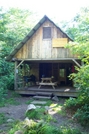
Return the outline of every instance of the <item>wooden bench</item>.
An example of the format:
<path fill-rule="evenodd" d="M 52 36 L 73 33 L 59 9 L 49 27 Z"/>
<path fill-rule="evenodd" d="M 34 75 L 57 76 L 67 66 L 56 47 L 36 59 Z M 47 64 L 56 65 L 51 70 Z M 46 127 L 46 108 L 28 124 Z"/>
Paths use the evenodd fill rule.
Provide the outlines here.
<path fill-rule="evenodd" d="M 40 82 L 39 84 L 39 88 L 38 86 L 39 89 L 42 85 L 47 86 L 45 85 L 52 86 L 54 90 L 56 88 L 53 86 L 57 86 L 57 82 L 48 83 L 46 82 Z"/>

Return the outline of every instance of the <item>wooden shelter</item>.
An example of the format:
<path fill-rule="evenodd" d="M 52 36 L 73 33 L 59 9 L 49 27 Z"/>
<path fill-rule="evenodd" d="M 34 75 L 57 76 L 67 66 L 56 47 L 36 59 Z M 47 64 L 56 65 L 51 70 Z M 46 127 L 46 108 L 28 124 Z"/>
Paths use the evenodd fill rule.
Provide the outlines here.
<path fill-rule="evenodd" d="M 42 77 L 46 77 L 49 78 L 49 77 L 53 78 L 53 81 L 58 83 L 56 84 L 58 85 L 70 85 L 71 83 L 68 77 L 69 74 L 74 71 L 74 66 L 76 63 L 79 67 L 80 66 L 80 62 L 77 56 L 71 53 L 69 49 L 64 47 L 70 41 L 74 41 L 64 32 L 51 20 L 46 16 L 44 16 L 38 23 L 30 32 L 22 41 L 12 52 L 6 59 L 8 61 L 14 61 L 15 63 L 15 90 L 23 90 L 27 87 L 31 87 L 31 85 L 39 84 L 39 81 L 40 83 Z"/>

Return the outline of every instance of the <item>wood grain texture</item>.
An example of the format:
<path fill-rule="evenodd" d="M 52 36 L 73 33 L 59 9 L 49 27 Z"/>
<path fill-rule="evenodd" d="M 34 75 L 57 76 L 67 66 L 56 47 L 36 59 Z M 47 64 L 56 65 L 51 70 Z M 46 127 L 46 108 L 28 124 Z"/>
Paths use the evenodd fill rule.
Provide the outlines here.
<path fill-rule="evenodd" d="M 15 56 L 15 58 L 22 59 L 50 59 L 55 58 L 53 59 L 57 58 L 55 59 L 60 58 L 65 58 L 69 57 L 68 58 L 72 57 L 73 59 L 74 55 L 67 49 L 63 48 L 64 44 L 65 41 L 65 43 L 70 39 L 67 39 L 66 34 L 65 34 L 59 29 L 49 21 L 48 20 L 44 22 L 41 26 L 34 34 L 24 45 L 17 53 Z M 49 39 L 43 39 L 43 27 L 51 27 L 51 38 Z M 58 42 L 60 39 L 60 44 L 58 47 Z M 52 46 L 53 41 L 54 41 L 54 45 Z M 56 41 L 56 45 L 55 43 Z M 59 47 L 60 45 L 60 49 Z"/>

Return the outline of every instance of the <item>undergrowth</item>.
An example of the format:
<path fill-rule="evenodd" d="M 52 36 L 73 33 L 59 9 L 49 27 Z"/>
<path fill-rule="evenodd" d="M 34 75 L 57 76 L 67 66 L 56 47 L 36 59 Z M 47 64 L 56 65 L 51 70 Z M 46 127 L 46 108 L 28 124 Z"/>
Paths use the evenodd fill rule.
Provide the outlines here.
<path fill-rule="evenodd" d="M 20 122 L 15 125 L 14 125 L 12 129 L 8 131 L 8 134 L 14 134 L 17 130 L 18 132 L 18 130 L 23 132 L 23 134 L 83 134 L 77 129 L 73 129 L 69 127 L 70 128 L 62 127 L 56 127 L 52 126 L 48 123 L 42 121 L 38 123 L 33 121 L 34 120 L 30 120 L 29 124 L 28 124 L 25 122 Z"/>
<path fill-rule="evenodd" d="M 0 107 L 4 107 L 8 105 L 19 105 L 21 103 L 17 102 L 14 98 L 8 98 L 10 99 L 3 98 L 3 99 L 0 103 Z"/>
<path fill-rule="evenodd" d="M 80 124 L 84 126 L 88 126 L 89 124 L 89 102 L 87 105 L 87 100 L 85 105 L 85 103 L 82 99 L 76 98 L 71 98 L 67 100 L 64 105 L 65 109 L 67 112 L 68 114 L 68 112 L 72 114 L 73 118 L 77 120 Z"/>
<path fill-rule="evenodd" d="M 4 113 L 0 113 L 0 125 L 4 123 L 6 123 L 7 118 L 6 117 Z"/>

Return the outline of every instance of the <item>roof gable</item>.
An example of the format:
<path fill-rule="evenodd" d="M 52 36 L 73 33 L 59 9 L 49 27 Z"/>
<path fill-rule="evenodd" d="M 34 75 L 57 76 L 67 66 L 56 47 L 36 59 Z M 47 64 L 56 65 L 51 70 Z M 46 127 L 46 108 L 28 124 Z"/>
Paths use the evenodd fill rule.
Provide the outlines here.
<path fill-rule="evenodd" d="M 64 32 L 51 20 L 45 15 L 36 25 L 28 34 L 17 46 L 6 59 L 6 61 L 10 61 L 13 57 L 23 46 L 34 34 L 41 26 L 44 22 L 48 20 L 52 23 L 54 24 L 52 25 L 56 25 L 54 26 L 58 28 L 56 29 L 58 29 L 63 33 L 71 40 L 73 40 Z"/>

